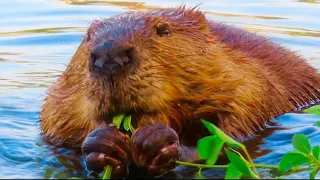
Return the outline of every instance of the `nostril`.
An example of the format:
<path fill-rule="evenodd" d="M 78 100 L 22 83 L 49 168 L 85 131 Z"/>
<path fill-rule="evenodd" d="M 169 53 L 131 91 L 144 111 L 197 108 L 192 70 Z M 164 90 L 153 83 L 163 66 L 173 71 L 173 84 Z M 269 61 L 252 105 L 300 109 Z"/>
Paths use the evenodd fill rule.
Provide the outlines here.
<path fill-rule="evenodd" d="M 101 50 L 101 48 L 98 48 L 90 54 L 90 63 L 94 66 L 101 68 L 103 67 L 106 61 L 106 58 L 100 54 L 104 51 Z"/>
<path fill-rule="evenodd" d="M 95 65 L 100 68 L 102 68 L 105 63 L 106 59 L 104 58 L 100 58 L 95 60 Z"/>
<path fill-rule="evenodd" d="M 123 66 L 127 64 L 128 64 L 133 61 L 133 48 L 128 48 L 130 49 L 124 50 L 120 52 L 114 57 L 114 61 L 118 63 L 119 65 Z"/>
<path fill-rule="evenodd" d="M 95 64 L 96 60 L 96 55 L 92 53 L 91 52 L 89 62 L 91 66 Z"/>
<path fill-rule="evenodd" d="M 130 61 L 133 61 L 134 59 L 134 48 L 130 48 L 125 51 L 126 55 Z"/>

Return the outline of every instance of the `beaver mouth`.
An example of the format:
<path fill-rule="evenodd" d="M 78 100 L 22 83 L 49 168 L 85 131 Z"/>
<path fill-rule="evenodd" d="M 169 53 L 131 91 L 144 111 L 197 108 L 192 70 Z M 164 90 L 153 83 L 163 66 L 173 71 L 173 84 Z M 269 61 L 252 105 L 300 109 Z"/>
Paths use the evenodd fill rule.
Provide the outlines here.
<path fill-rule="evenodd" d="M 104 46 L 96 48 L 91 54 L 90 57 L 90 67 L 89 67 L 92 75 L 97 78 L 102 78 L 107 77 L 108 80 L 114 80 L 118 77 L 127 75 L 133 70 L 136 65 L 136 57 L 135 48 L 131 48 L 133 47 L 119 49 L 115 54 L 115 52 L 111 52 L 105 51 L 105 46 L 107 45 L 102 45 Z"/>

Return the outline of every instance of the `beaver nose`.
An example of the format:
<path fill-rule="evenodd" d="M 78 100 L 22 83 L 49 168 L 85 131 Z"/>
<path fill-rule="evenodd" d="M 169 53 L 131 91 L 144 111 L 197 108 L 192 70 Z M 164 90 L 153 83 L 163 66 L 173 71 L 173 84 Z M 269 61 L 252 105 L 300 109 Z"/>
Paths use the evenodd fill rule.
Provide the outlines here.
<path fill-rule="evenodd" d="M 118 69 L 134 63 L 134 58 L 133 54 L 135 49 L 131 47 L 127 47 L 116 43 L 112 40 L 108 40 L 94 49 L 90 55 L 90 63 L 91 69 L 92 67 L 95 72 L 104 72 L 114 75 L 117 69 Z"/>

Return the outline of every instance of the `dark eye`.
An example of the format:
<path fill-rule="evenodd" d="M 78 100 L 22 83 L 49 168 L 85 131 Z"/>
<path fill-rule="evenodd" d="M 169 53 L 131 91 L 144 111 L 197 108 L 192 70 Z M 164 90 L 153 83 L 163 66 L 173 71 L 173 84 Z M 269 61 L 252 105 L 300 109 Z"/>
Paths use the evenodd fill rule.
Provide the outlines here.
<path fill-rule="evenodd" d="M 157 35 L 162 36 L 160 37 L 166 36 L 170 36 L 171 34 L 169 25 L 166 23 L 158 23 L 156 27 L 156 31 Z"/>

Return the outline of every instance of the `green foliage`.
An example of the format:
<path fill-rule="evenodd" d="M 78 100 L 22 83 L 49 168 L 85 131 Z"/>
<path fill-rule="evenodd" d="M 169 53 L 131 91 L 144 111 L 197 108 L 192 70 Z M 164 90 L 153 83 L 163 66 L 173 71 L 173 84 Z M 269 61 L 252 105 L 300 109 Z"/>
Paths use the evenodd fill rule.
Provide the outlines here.
<path fill-rule="evenodd" d="M 224 142 L 219 138 L 215 135 L 211 135 L 213 136 L 208 136 L 203 138 L 198 141 L 198 147 L 199 157 L 202 159 L 206 159 L 206 164 L 213 165 L 211 164 L 215 164 L 219 156 L 221 150 L 223 146 Z"/>
<path fill-rule="evenodd" d="M 205 137 L 199 140 L 197 147 L 199 157 L 205 159 L 207 164 L 210 165 L 215 164 L 216 160 L 217 160 L 223 145 L 226 144 L 230 147 L 237 148 L 241 148 L 248 155 L 247 151 L 244 145 L 243 145 L 230 137 L 217 127 L 213 124 L 207 121 L 203 120 L 202 121 L 204 125 L 213 135 Z M 251 157 L 248 157 L 250 163 L 246 161 L 244 157 L 240 153 L 236 154 L 228 149 L 225 149 L 230 163 L 228 167 L 226 177 L 240 178 L 244 175 L 254 178 L 259 178 L 258 174 L 254 172 L 250 169 L 255 166 L 251 164 L 252 162 Z"/>
<path fill-rule="evenodd" d="M 286 154 L 282 157 L 279 167 L 278 171 L 281 172 L 285 172 L 289 170 L 293 167 L 294 167 L 298 166 L 309 161 L 309 159 L 303 154 L 299 152 L 290 152 Z"/>
<path fill-rule="evenodd" d="M 311 146 L 309 142 L 309 141 L 305 135 L 301 134 L 295 134 L 293 137 L 292 142 L 293 146 L 299 151 L 303 153 L 307 154 L 311 152 Z"/>
<path fill-rule="evenodd" d="M 227 169 L 225 179 L 240 179 L 243 175 L 243 173 L 237 169 L 235 165 L 234 164 L 230 164 Z"/>
<path fill-rule="evenodd" d="M 123 126 L 126 131 L 129 131 L 130 130 L 131 122 L 131 116 L 126 116 L 124 120 Z"/>
<path fill-rule="evenodd" d="M 115 124 L 117 129 L 120 129 L 121 124 L 124 119 L 125 115 L 124 114 L 120 114 L 120 115 L 115 116 L 112 118 L 113 122 L 112 120 L 113 124 Z"/>
<path fill-rule="evenodd" d="M 302 134 L 295 134 L 292 139 L 293 146 L 296 148 L 297 152 L 290 152 L 284 155 L 280 162 L 279 171 L 282 172 L 288 171 L 290 169 L 294 167 L 296 167 L 304 163 L 307 163 L 312 170 L 310 174 L 310 179 L 314 179 L 316 175 L 320 168 L 320 164 L 319 157 L 320 146 L 315 146 L 312 150 L 312 154 L 311 151 L 311 146 L 306 136 Z"/>
<path fill-rule="evenodd" d="M 304 112 L 317 115 L 318 116 L 320 116 L 320 105 L 315 105 L 317 106 L 313 106 L 309 108 L 304 110 Z"/>
<path fill-rule="evenodd" d="M 243 174 L 248 176 L 249 177 L 255 178 L 258 179 L 259 177 L 255 174 L 252 171 L 249 166 L 250 165 L 239 153 L 237 154 L 227 149 L 225 149 L 227 155 L 229 160 L 230 160 L 231 164 L 232 165 L 239 171 Z"/>
<path fill-rule="evenodd" d="M 125 114 L 122 114 L 115 116 L 111 119 L 113 120 L 112 123 L 116 125 L 117 129 L 120 129 L 121 127 L 121 123 L 123 127 L 126 131 L 130 131 L 129 130 L 133 133 L 135 130 L 136 129 L 132 127 L 131 122 L 131 115 L 127 116 Z M 123 121 L 123 125 L 122 123 Z"/>
<path fill-rule="evenodd" d="M 319 167 L 314 167 L 314 168 L 311 172 L 309 177 L 311 178 L 309 179 L 315 179 L 315 177 L 319 170 Z"/>
<path fill-rule="evenodd" d="M 238 147 L 242 146 L 242 144 L 236 141 L 227 135 L 221 130 L 213 124 L 204 120 L 202 120 L 202 121 L 205 126 L 212 134 L 217 135 L 218 139 L 219 138 L 227 144 L 232 147 L 238 148 Z"/>
<path fill-rule="evenodd" d="M 105 172 L 104 170 L 104 174 L 102 178 L 103 179 L 110 179 L 111 177 L 112 171 L 112 167 L 113 166 L 109 165 L 105 167 L 104 168 Z"/>
<path fill-rule="evenodd" d="M 313 148 L 312 153 L 315 158 L 319 163 L 320 161 L 320 146 L 318 146 L 320 145 L 316 146 Z"/>
<path fill-rule="evenodd" d="M 217 127 L 208 121 L 202 120 L 203 124 L 212 134 L 199 140 L 197 146 L 198 153 L 200 158 L 206 160 L 206 165 L 177 161 L 178 164 L 193 166 L 197 167 L 201 170 L 203 168 L 226 168 L 226 174 L 225 179 L 239 179 L 244 176 L 251 178 L 260 178 L 258 173 L 255 168 L 263 168 L 276 169 L 280 174 L 286 172 L 290 171 L 292 172 L 306 170 L 311 170 L 310 175 L 310 179 L 314 179 L 320 168 L 320 147 L 319 145 L 312 148 L 308 139 L 305 135 L 301 134 L 295 134 L 292 139 L 292 144 L 296 151 L 286 153 L 282 158 L 279 166 L 275 166 L 260 164 L 254 164 L 244 145 L 236 141 L 227 135 Z M 230 162 L 228 165 L 213 165 L 215 164 L 224 145 L 230 148 L 225 148 L 224 149 Z M 247 159 L 246 159 L 238 152 L 231 148 L 238 148 L 242 149 L 245 154 Z M 320 126 L 320 122 L 316 122 L 315 126 Z M 308 167 L 300 167 L 304 164 L 308 165 Z"/>

